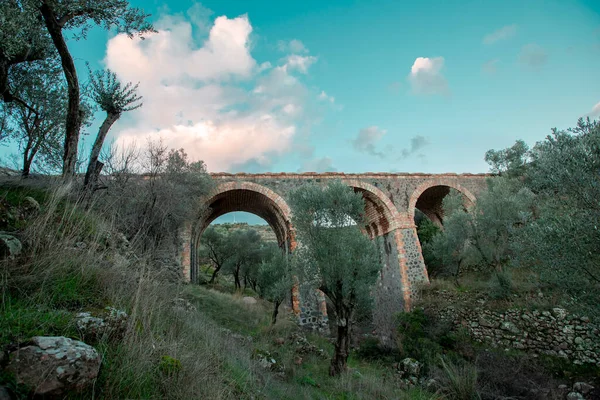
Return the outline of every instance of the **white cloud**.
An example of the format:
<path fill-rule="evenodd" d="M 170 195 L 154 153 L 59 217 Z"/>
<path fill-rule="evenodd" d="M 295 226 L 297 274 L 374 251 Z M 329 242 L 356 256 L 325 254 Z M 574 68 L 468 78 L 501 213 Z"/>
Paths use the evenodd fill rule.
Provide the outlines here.
<path fill-rule="evenodd" d="M 380 129 L 376 126 L 372 126 L 361 129 L 355 139 L 352 140 L 353 147 L 358 151 L 375 156 L 382 158 L 386 155 L 381 151 L 376 151 L 376 145 L 382 138 L 386 133 L 386 131 Z"/>
<path fill-rule="evenodd" d="M 433 58 L 423 57 L 417 57 L 413 64 L 408 79 L 411 84 L 412 90 L 414 94 L 430 95 L 431 94 L 449 94 L 448 82 L 441 72 L 444 66 L 444 57 L 438 57 Z"/>
<path fill-rule="evenodd" d="M 333 103 L 335 102 L 335 98 L 332 96 L 326 95 L 328 94 L 324 91 L 320 91 L 322 92 L 318 95 L 319 100 L 326 101 Z"/>
<path fill-rule="evenodd" d="M 600 102 L 598 102 L 592 109 L 590 113 L 587 115 L 590 117 L 600 117 Z"/>
<path fill-rule="evenodd" d="M 508 39 L 515 36 L 518 28 L 516 24 L 504 26 L 503 27 L 491 33 L 484 36 L 483 41 L 484 44 L 489 45 L 493 44 L 499 41 Z"/>
<path fill-rule="evenodd" d="M 308 53 L 308 50 L 301 40 L 293 39 L 289 41 L 284 41 L 282 40 L 278 41 L 278 49 L 283 52 L 288 52 L 296 54 Z"/>
<path fill-rule="evenodd" d="M 539 69 L 547 63 L 548 56 L 545 50 L 540 46 L 534 43 L 523 46 L 519 55 L 519 62 L 525 66 L 535 69 Z"/>
<path fill-rule="evenodd" d="M 297 71 L 304 74 L 308 73 L 308 68 L 317 61 L 317 57 L 311 56 L 302 56 L 295 54 L 291 54 L 285 58 L 285 63 L 282 68 L 286 71 Z"/>
<path fill-rule="evenodd" d="M 270 62 L 257 63 L 250 53 L 250 37 L 252 27 L 247 16 L 243 15 L 236 18 L 219 17 L 215 19 L 204 41 L 200 43 L 194 38 L 192 24 L 181 17 L 165 16 L 155 24 L 159 32 L 148 36 L 145 40 L 130 39 L 125 35 L 117 35 L 108 41 L 105 62 L 124 81 L 140 82 L 139 91 L 143 98 L 144 106 L 123 119 L 114 131 L 119 144 L 136 143 L 141 146 L 146 139 L 161 137 L 164 143 L 171 148 L 184 148 L 193 160 L 204 159 L 210 171 L 226 170 L 249 163 L 269 164 L 269 160 L 293 150 L 294 138 L 306 120 L 310 119 L 306 114 L 306 102 L 314 97 L 294 73 L 306 74 L 310 65 L 316 62 L 316 57 L 289 55 L 274 69 Z"/>

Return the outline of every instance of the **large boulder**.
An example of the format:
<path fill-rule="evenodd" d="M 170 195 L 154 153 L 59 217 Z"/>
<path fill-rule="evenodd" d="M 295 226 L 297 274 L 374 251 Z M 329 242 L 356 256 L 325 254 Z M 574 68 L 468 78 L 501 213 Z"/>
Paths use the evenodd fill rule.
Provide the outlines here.
<path fill-rule="evenodd" d="M 21 253 L 22 249 L 22 245 L 20 241 L 16 237 L 5 232 L 0 232 L 0 257 L 5 258 L 13 258 L 17 255 Z"/>
<path fill-rule="evenodd" d="M 101 356 L 94 348 L 82 342 L 64 337 L 47 337 L 40 336 L 32 338 L 30 342 L 25 343 L 8 355 L 9 360 L 5 371 L 14 375 L 16 382 L 29 388 L 35 396 L 54 396 L 73 391 L 78 392 L 92 385 L 98 375 L 101 363 Z"/>

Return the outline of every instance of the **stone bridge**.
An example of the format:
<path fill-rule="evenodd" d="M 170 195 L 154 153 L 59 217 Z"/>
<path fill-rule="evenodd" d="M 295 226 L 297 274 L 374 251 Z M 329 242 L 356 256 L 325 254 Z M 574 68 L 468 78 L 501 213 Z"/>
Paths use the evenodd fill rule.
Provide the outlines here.
<path fill-rule="evenodd" d="M 348 174 L 340 173 L 276 173 L 246 174 L 212 173 L 212 177 L 216 183 L 216 188 L 206 202 L 209 211 L 188 230 L 182 263 L 185 269 L 184 273 L 189 280 L 196 281 L 198 274 L 197 251 L 202 233 L 211 222 L 220 216 L 233 211 L 243 211 L 252 213 L 264 219 L 274 231 L 280 246 L 293 251 L 295 246 L 294 231 L 291 221 L 291 211 L 287 201 L 292 191 L 301 185 L 312 182 L 325 184 L 332 179 L 339 179 L 362 195 L 365 201 L 365 212 L 368 224 L 365 233 L 378 242 L 383 266 L 375 291 L 374 325 L 383 332 L 393 329 L 394 315 L 403 310 L 408 310 L 417 293 L 419 283 L 428 282 L 428 275 L 424 262 L 414 220 L 415 209 L 420 210 L 436 224 L 441 225 L 443 221 L 442 200 L 452 188 L 462 193 L 467 206 L 475 201 L 480 192 L 485 190 L 487 174 L 431 174 L 379 173 Z"/>

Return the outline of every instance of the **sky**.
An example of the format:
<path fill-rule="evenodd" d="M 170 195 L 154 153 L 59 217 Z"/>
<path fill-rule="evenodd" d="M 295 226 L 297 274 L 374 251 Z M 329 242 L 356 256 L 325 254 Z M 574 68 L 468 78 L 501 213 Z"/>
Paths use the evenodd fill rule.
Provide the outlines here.
<path fill-rule="evenodd" d="M 210 172 L 370 172 L 486 172 L 485 151 L 508 147 L 521 138 L 531 145 L 545 137 L 553 127 L 564 128 L 575 125 L 578 117 L 600 117 L 600 0 L 388 1 L 313 0 L 293 1 L 208 0 L 203 2 L 136 0 L 130 4 L 145 9 L 158 32 L 140 40 L 96 29 L 82 42 L 68 42 L 82 75 L 88 60 L 94 68 L 111 68 L 122 81 L 139 82 L 139 92 L 143 97 L 144 106 L 123 116 L 113 127 L 108 138 L 121 146 L 144 145 L 148 138 L 161 139 L 168 147 L 183 148 L 192 160 L 204 160 Z M 102 115 L 89 130 L 95 133 Z"/>

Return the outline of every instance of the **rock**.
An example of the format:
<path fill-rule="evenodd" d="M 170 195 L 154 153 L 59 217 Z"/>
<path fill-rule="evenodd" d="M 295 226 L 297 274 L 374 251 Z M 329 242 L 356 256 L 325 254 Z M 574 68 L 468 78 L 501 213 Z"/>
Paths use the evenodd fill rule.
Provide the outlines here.
<path fill-rule="evenodd" d="M 126 329 L 127 315 L 124 311 L 116 309 L 112 307 L 106 307 L 106 314 L 101 317 L 97 316 L 93 316 L 90 312 L 82 312 L 77 314 L 75 320 L 77 328 L 85 340 L 97 340 L 105 335 L 109 335 L 113 338 L 120 338 Z"/>
<path fill-rule="evenodd" d="M 179 310 L 187 312 L 192 312 L 197 310 L 196 306 L 195 306 L 187 300 L 182 298 L 176 298 L 171 301 L 175 310 Z"/>
<path fill-rule="evenodd" d="M 413 376 L 419 376 L 421 365 L 417 360 L 410 358 L 406 358 L 401 361 L 399 365 L 400 369 L 408 374 L 408 375 Z"/>
<path fill-rule="evenodd" d="M 518 328 L 517 328 L 515 324 L 509 321 L 504 321 L 503 323 L 502 321 L 500 328 L 503 330 L 508 331 L 514 334 L 518 334 L 520 332 Z"/>
<path fill-rule="evenodd" d="M 81 334 L 83 336 L 84 340 L 89 339 L 95 340 L 102 336 L 105 332 L 106 328 L 106 324 L 104 319 L 92 316 L 90 312 L 81 312 L 76 315 L 75 320 L 76 326 L 78 330 Z"/>
<path fill-rule="evenodd" d="M 585 400 L 585 399 L 582 394 L 581 394 L 577 392 L 571 392 L 567 394 L 566 399 L 569 400 Z"/>
<path fill-rule="evenodd" d="M 478 321 L 480 326 L 491 328 L 497 328 L 499 324 L 495 322 L 491 321 L 483 316 L 479 316 L 479 317 Z"/>
<path fill-rule="evenodd" d="M 69 391 L 80 391 L 92 384 L 96 378 L 100 369 L 101 357 L 94 348 L 82 342 L 64 337 L 43 337 L 39 336 L 32 338 L 31 342 L 23 344 L 20 348 L 9 353 L 9 361 L 5 371 L 14 374 L 18 384 L 33 388 L 33 395 L 48 396 L 60 395 Z"/>
<path fill-rule="evenodd" d="M 552 308 L 552 312 L 554 315 L 558 320 L 562 320 L 566 318 L 567 314 L 567 311 L 564 309 L 556 307 L 558 308 Z"/>
<path fill-rule="evenodd" d="M 243 297 L 242 300 L 243 303 L 249 305 L 253 305 L 257 303 L 257 301 L 254 297 L 246 296 L 247 297 Z"/>
<path fill-rule="evenodd" d="M 580 345 L 584 343 L 584 340 L 580 337 L 575 337 L 574 342 L 576 345 Z"/>
<path fill-rule="evenodd" d="M 0 257 L 7 258 L 13 258 L 17 255 L 21 253 L 22 249 L 22 245 L 20 241 L 16 237 L 5 232 L 0 232 Z"/>
<path fill-rule="evenodd" d="M 576 382 L 573 386 L 573 391 L 583 394 L 587 394 L 593 390 L 594 388 L 593 386 L 588 384 L 584 382 Z"/>

